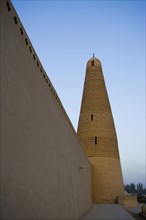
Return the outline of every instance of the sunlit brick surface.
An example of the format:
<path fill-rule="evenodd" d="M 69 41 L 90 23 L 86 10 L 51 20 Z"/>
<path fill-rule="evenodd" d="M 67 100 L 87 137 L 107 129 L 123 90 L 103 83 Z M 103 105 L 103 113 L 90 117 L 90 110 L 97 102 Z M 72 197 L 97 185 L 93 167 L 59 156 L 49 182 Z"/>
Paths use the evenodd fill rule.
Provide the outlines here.
<path fill-rule="evenodd" d="M 117 199 L 117 196 L 122 196 L 124 191 L 122 175 L 120 162 L 116 132 L 115 128 L 112 114 L 109 100 L 106 88 L 102 70 L 101 62 L 97 58 L 93 58 L 88 61 L 86 71 L 82 101 L 78 127 L 78 131 L 77 132 L 83 149 L 92 165 L 92 198 L 94 203 L 116 203 Z"/>

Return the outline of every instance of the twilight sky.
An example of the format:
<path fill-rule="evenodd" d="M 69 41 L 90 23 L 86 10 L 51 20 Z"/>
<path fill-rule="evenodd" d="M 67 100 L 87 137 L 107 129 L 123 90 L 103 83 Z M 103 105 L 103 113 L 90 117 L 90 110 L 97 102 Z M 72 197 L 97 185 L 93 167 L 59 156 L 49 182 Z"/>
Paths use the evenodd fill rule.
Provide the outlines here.
<path fill-rule="evenodd" d="M 146 185 L 146 174 L 145 121 L 145 57 L 145 43 L 146 39 L 145 30 L 145 1 L 143 0 L 98 1 L 56 1 L 12 0 L 14 6 L 38 56 L 46 72 L 51 80 L 74 127 L 77 129 L 78 120 L 81 102 L 84 80 L 87 60 L 92 57 L 93 51 L 97 58 L 101 60 L 105 80 L 115 123 L 118 138 L 120 155 L 123 174 L 125 184 L 133 182 L 137 184 L 141 182 Z"/>

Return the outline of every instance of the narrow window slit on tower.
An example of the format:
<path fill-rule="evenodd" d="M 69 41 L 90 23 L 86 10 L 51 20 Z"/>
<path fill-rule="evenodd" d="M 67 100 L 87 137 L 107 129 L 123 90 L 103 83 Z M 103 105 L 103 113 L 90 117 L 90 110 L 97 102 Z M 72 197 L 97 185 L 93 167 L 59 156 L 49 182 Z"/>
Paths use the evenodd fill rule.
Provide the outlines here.
<path fill-rule="evenodd" d="M 9 12 L 11 10 L 9 2 L 6 2 L 6 4 Z"/>
<path fill-rule="evenodd" d="M 93 114 L 91 114 L 91 121 L 93 121 Z"/>
<path fill-rule="evenodd" d="M 16 25 L 18 22 L 17 21 L 17 17 L 15 15 L 14 20 Z"/>
<path fill-rule="evenodd" d="M 91 61 L 91 66 L 94 66 L 94 60 Z"/>
<path fill-rule="evenodd" d="M 35 56 L 36 55 L 33 55 L 34 61 L 36 59 Z"/>
<path fill-rule="evenodd" d="M 95 145 L 97 145 L 97 136 L 95 136 Z"/>

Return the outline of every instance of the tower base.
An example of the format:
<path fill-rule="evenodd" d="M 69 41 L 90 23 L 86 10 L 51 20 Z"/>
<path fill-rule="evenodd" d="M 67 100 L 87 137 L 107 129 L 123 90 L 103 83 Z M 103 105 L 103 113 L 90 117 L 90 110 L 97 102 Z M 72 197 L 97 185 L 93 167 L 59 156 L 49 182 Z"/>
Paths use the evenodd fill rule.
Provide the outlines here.
<path fill-rule="evenodd" d="M 122 176 L 120 171 L 121 169 L 120 163 L 119 159 L 104 157 L 88 157 L 88 159 L 90 162 L 92 166 L 91 170 L 91 174 L 92 194 L 92 199 L 93 203 L 108 203 L 113 204 L 118 203 L 118 197 L 123 197 L 124 195 L 124 188 Z"/>

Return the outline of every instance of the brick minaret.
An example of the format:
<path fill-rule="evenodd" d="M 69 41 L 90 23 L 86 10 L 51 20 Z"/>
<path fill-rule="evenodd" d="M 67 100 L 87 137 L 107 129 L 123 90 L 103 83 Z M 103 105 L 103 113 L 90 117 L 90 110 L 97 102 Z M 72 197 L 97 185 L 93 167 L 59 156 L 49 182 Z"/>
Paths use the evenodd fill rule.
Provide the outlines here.
<path fill-rule="evenodd" d="M 118 196 L 124 196 L 124 189 L 121 168 L 118 147 L 116 132 L 110 105 L 108 96 L 103 75 L 101 63 L 98 59 L 94 57 L 88 61 L 86 71 L 82 101 L 77 133 L 81 144 L 84 151 L 92 165 L 92 193 L 93 203 L 116 203 Z"/>

